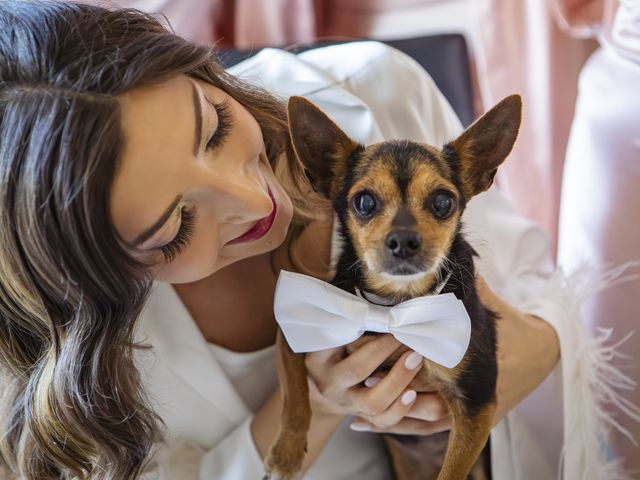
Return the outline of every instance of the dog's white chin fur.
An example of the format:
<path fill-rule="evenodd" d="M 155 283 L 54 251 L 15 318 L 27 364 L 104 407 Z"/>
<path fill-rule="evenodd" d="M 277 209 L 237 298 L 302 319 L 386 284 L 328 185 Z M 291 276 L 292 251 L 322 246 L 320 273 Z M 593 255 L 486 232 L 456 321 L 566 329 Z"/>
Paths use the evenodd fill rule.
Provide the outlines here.
<path fill-rule="evenodd" d="M 382 272 L 378 274 L 386 280 L 390 281 L 395 283 L 406 284 L 418 281 L 422 279 L 427 276 L 429 272 L 420 272 L 412 274 L 406 275 L 398 275 Z"/>
<path fill-rule="evenodd" d="M 394 274 L 387 272 L 376 272 L 375 263 L 367 251 L 364 256 L 364 261 L 369 271 L 377 273 L 380 277 L 401 287 L 407 286 L 409 284 L 421 280 L 427 276 L 427 275 L 436 273 L 441 262 L 441 256 L 436 259 L 435 265 L 428 269 L 428 270 L 411 274 Z"/>

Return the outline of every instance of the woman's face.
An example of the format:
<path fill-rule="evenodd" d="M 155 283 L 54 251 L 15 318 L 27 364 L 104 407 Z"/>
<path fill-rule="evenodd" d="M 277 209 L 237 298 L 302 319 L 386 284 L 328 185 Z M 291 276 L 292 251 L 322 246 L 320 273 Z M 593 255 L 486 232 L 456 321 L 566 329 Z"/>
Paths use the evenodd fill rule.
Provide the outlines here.
<path fill-rule="evenodd" d="M 122 125 L 125 141 L 124 148 L 111 193 L 111 215 L 117 231 L 127 243 L 144 249 L 143 262 L 152 263 L 153 278 L 171 283 L 185 283 L 201 279 L 236 261 L 272 250 L 283 242 L 292 217 L 292 203 L 276 178 L 267 159 L 262 134 L 257 121 L 244 107 L 223 91 L 205 82 L 183 75 L 179 75 L 159 85 L 135 89 L 119 97 L 122 111 Z"/>

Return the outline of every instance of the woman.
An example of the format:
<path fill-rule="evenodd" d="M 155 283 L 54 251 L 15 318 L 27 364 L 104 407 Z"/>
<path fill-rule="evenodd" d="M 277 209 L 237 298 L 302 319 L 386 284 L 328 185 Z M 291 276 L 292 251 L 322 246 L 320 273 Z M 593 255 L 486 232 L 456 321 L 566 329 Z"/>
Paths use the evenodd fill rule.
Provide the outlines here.
<path fill-rule="evenodd" d="M 616 340 L 624 337 L 626 331 L 636 328 L 640 301 L 640 282 L 637 278 L 640 265 L 640 223 L 627 219 L 639 217 L 640 197 L 637 186 L 640 181 L 640 96 L 637 89 L 640 84 L 640 0 L 557 0 L 553 2 L 557 10 L 559 24 L 572 35 L 598 38 L 600 45 L 585 64 L 580 74 L 579 89 L 564 168 L 560 218 L 558 261 L 566 270 L 574 269 L 587 259 L 592 262 L 617 265 L 627 262 L 635 266 L 636 281 L 625 283 L 592 296 L 586 306 L 585 323 L 593 330 L 600 328 L 613 328 Z M 623 343 L 619 357 L 613 361 L 637 382 L 640 378 L 638 355 L 640 351 L 640 337 L 636 334 Z M 640 457 L 636 454 L 639 446 L 620 432 L 611 438 L 611 449 L 616 455 L 625 458 L 627 470 L 640 471 Z M 640 436 L 640 422 L 625 426 L 636 439 Z M 625 395 L 629 402 L 640 403 L 640 389 Z M 617 413 L 624 422 L 624 415 Z"/>
<path fill-rule="evenodd" d="M 273 291 L 280 268 L 326 277 L 330 258 L 331 216 L 315 201 L 289 145 L 283 101 L 221 69 L 207 48 L 191 45 L 140 12 L 44 2 L 0 2 L 0 103 L 1 247 L 0 348 L 3 387 L 0 417 L 0 457 L 7 474 L 23 478 L 157 478 L 241 479 L 262 476 L 261 462 L 277 429 L 281 401 L 272 361 L 276 327 L 272 312 Z M 471 202 L 465 215 L 468 235 L 480 252 L 479 270 L 499 296 L 479 279 L 482 300 L 499 313 L 499 412 L 492 440 L 493 478 L 541 478 L 557 469 L 536 440 L 535 428 L 512 408 L 538 386 L 556 364 L 565 323 L 578 320 L 562 311 L 558 290 L 539 295 L 550 283 L 549 243 L 537 227 L 517 216 L 494 188 Z M 374 42 L 316 50 L 300 56 L 269 50 L 235 68 L 234 73 L 259 80 L 282 95 L 304 94 L 336 118 L 346 131 L 363 143 L 402 135 L 437 145 L 461 132 L 459 122 L 430 79 L 410 58 Z M 348 429 L 356 412 L 367 412 L 356 423 L 377 431 L 428 434 L 451 426 L 437 392 L 419 392 L 407 405 L 401 401 L 415 371 L 405 366 L 406 354 L 382 380 L 368 376 L 399 345 L 392 337 L 382 336 L 344 359 L 339 348 L 306 355 L 314 411 L 304 478 L 388 478 L 388 467 L 377 434 Z M 563 375 L 572 376 L 573 351 L 563 357 Z M 536 417 L 537 427 L 552 417 Z"/>

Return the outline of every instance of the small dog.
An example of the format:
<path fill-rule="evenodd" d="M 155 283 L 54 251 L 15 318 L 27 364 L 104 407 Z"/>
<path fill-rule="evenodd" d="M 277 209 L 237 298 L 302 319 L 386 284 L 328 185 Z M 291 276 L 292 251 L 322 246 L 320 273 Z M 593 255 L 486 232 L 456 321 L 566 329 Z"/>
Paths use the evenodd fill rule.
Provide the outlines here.
<path fill-rule="evenodd" d="M 467 477 L 488 439 L 496 408 L 496 314 L 482 305 L 475 289 L 474 251 L 461 234 L 461 217 L 466 205 L 473 196 L 489 188 L 500 165 L 510 152 L 517 137 L 521 119 L 521 97 L 514 95 L 503 100 L 455 139 L 440 149 L 412 141 L 386 141 L 365 147 L 352 140 L 316 106 L 302 97 L 291 97 L 288 106 L 290 133 L 294 149 L 316 191 L 331 201 L 337 215 L 341 247 L 332 284 L 351 293 L 358 289 L 396 303 L 420 296 L 451 292 L 463 302 L 472 323 L 470 343 L 462 361 L 451 370 L 427 359 L 409 386 L 419 392 L 429 385 L 436 385 L 449 406 L 453 422 L 442 467 L 438 473 L 428 473 L 415 461 L 421 438 L 384 434 L 397 480 L 414 479 L 463 480 Z M 284 397 L 283 415 L 278 436 L 265 460 L 267 474 L 290 480 L 301 469 L 311 415 L 304 355 L 292 352 L 280 330 L 277 343 L 279 376 Z M 348 354 L 379 334 L 369 332 L 345 347 Z M 402 346 L 378 370 L 387 371 L 408 348 Z"/>

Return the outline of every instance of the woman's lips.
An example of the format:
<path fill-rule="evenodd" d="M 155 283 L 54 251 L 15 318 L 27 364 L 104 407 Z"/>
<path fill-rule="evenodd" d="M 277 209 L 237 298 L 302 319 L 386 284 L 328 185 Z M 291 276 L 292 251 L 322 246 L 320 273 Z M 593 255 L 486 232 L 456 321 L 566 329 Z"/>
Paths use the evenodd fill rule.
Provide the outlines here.
<path fill-rule="evenodd" d="M 272 192 L 268 186 L 268 194 L 271 199 L 273 207 L 270 215 L 258 221 L 244 234 L 226 243 L 226 245 L 230 245 L 255 241 L 263 237 L 270 231 L 275 219 L 277 211 L 277 205 Z"/>

